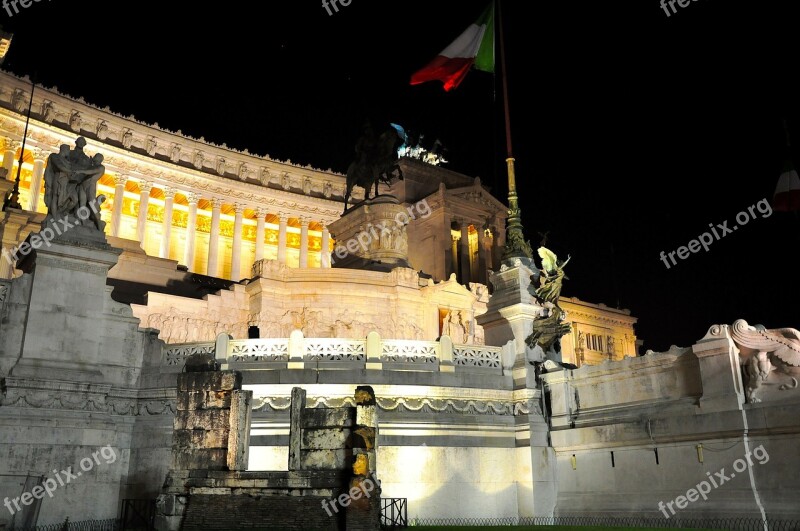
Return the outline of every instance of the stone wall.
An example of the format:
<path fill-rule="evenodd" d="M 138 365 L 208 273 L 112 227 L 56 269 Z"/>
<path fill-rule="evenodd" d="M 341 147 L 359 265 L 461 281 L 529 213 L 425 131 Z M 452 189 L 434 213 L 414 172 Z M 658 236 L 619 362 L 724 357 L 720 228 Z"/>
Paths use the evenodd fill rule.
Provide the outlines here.
<path fill-rule="evenodd" d="M 330 518 L 320 507 L 320 499 L 316 497 L 292 498 L 291 505 L 287 504 L 287 498 L 278 497 L 223 496 L 217 495 L 196 495 L 191 498 L 182 531 L 206 531 L 210 529 L 251 529 L 283 531 L 336 531 L 344 528 L 340 518 Z M 232 519 L 237 523 L 232 527 Z"/>
<path fill-rule="evenodd" d="M 377 419 L 374 393 L 370 387 L 358 387 L 355 394 L 356 407 L 307 409 L 305 391 L 299 388 L 292 389 L 288 461 L 288 472 L 246 472 L 248 458 L 252 391 L 241 391 L 242 374 L 235 371 L 219 371 L 219 364 L 212 355 L 198 354 L 187 359 L 186 373 L 178 375 L 177 411 L 174 421 L 172 461 L 157 507 L 156 528 L 160 530 L 199 529 L 223 530 L 250 529 L 255 525 L 262 529 L 332 529 L 379 530 L 380 487 L 374 484 Z M 232 507 L 242 512 L 231 512 Z"/>
<path fill-rule="evenodd" d="M 796 450 L 800 442 L 800 393 L 788 386 L 778 402 L 746 403 L 739 353 L 726 326 L 714 326 L 701 341 L 689 348 L 674 348 L 667 352 L 572 370 L 557 370 L 544 375 L 550 404 L 551 440 L 557 456 L 558 490 L 557 514 L 636 515 L 655 517 L 743 517 L 798 518 L 800 514 L 796 501 L 800 493 L 800 478 L 788 471 L 800 469 L 800 459 Z M 687 492 L 720 473 L 729 478 L 710 490 L 705 499 L 687 498 Z M 673 509 L 663 507 L 673 502 Z"/>
<path fill-rule="evenodd" d="M 0 509 L 0 525 L 13 519 L 17 526 L 26 524 L 26 514 L 38 506 L 38 525 L 46 525 L 70 520 L 116 518 L 125 494 L 135 420 L 147 405 L 139 400 L 138 385 L 143 357 L 161 350 L 161 343 L 149 332 L 141 330 L 129 307 L 112 301 L 106 282 L 107 270 L 115 264 L 119 251 L 97 241 L 81 243 L 56 240 L 32 253 L 21 265 L 26 273 L 3 285 L 3 299 L 0 303 L 0 500 L 19 498 L 22 511 Z M 26 504 L 22 495 L 48 479 L 59 485 L 52 493 Z M 59 481 L 70 468 L 75 477 L 62 485 Z"/>

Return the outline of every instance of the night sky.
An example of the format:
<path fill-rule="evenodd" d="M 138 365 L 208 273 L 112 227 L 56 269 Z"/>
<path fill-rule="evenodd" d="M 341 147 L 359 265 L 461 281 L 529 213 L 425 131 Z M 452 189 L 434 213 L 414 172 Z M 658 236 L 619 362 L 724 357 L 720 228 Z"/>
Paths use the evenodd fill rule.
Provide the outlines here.
<path fill-rule="evenodd" d="M 703 336 L 710 325 L 744 319 L 771 327 L 800 327 L 797 249 L 800 241 L 800 216 L 756 211 L 754 220 L 667 269 L 658 254 L 677 250 L 716 224 L 736 225 L 736 214 L 772 195 L 785 157 L 783 119 L 788 118 L 800 155 L 797 13 L 762 2 L 695 0 L 668 18 L 656 0 L 569 2 L 513 2 L 505 1 L 511 116 L 519 190 L 527 234 L 535 248 L 547 230 L 548 244 L 562 259 L 571 254 L 563 295 L 630 309 L 639 319 L 636 332 L 647 348 L 663 350 L 674 344 L 688 346 Z M 436 82 L 410 88 L 408 77 L 431 59 L 482 13 L 486 0 L 402 1 L 355 0 L 330 17 L 318 1 L 227 2 L 209 10 L 193 2 L 94 4 L 59 0 L 36 3 L 11 17 L 0 11 L 0 25 L 16 34 L 4 67 L 18 74 L 35 74 L 38 82 L 168 129 L 272 157 L 344 172 L 363 121 L 393 121 L 425 135 L 426 144 L 438 138 L 449 151 L 450 168 L 482 179 L 499 199 L 506 198 L 501 90 L 493 75 L 472 71 L 460 88 L 446 94 Z"/>

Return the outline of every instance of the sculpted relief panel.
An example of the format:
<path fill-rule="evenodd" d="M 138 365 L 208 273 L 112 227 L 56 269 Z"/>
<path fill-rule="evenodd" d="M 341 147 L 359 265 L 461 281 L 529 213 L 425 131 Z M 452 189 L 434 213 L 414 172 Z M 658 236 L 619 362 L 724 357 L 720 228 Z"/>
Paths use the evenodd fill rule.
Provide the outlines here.
<path fill-rule="evenodd" d="M 293 330 L 301 330 L 305 337 L 356 339 L 364 339 L 369 332 L 376 331 L 384 338 L 419 340 L 424 339 L 424 331 L 420 326 L 407 319 L 399 319 L 391 316 L 387 319 L 378 319 L 374 316 L 368 315 L 360 311 L 342 310 L 316 310 L 305 307 L 295 310 L 265 310 L 250 317 L 250 324 L 260 328 L 261 337 L 276 338 L 287 338 Z"/>

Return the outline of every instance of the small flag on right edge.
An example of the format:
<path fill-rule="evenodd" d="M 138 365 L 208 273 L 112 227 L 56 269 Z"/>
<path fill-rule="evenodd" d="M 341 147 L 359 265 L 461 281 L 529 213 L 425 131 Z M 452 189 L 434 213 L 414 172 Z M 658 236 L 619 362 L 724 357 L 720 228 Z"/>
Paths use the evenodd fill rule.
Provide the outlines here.
<path fill-rule="evenodd" d="M 479 70 L 493 73 L 495 65 L 494 48 L 494 2 L 492 2 L 477 21 L 469 26 L 463 33 L 426 66 L 412 75 L 411 85 L 415 85 L 436 80 L 444 82 L 444 90 L 449 91 L 459 86 L 473 65 Z"/>
<path fill-rule="evenodd" d="M 787 212 L 800 210 L 800 178 L 797 171 L 791 161 L 788 157 L 783 171 L 779 178 L 773 198 L 773 207 L 775 211 Z"/>

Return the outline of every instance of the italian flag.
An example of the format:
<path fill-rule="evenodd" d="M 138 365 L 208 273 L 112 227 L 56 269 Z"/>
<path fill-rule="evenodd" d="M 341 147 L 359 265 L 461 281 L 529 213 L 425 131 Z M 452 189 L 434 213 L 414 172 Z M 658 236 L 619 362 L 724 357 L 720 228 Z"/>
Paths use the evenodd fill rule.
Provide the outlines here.
<path fill-rule="evenodd" d="M 784 212 L 800 210 L 800 176 L 789 159 L 787 162 L 777 184 L 773 200 L 773 207 L 775 211 L 780 211 Z"/>
<path fill-rule="evenodd" d="M 411 85 L 415 85 L 436 80 L 443 82 L 445 91 L 449 91 L 459 86 L 473 65 L 479 70 L 487 72 L 494 72 L 495 59 L 494 54 L 494 2 L 492 2 L 477 21 L 469 26 L 463 33 L 426 66 L 412 75 Z"/>

